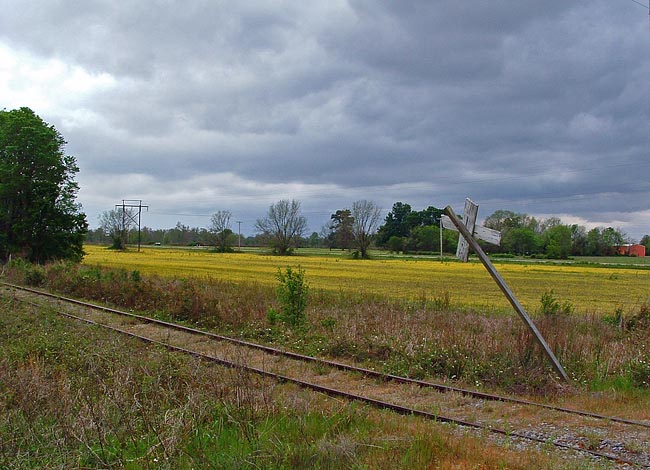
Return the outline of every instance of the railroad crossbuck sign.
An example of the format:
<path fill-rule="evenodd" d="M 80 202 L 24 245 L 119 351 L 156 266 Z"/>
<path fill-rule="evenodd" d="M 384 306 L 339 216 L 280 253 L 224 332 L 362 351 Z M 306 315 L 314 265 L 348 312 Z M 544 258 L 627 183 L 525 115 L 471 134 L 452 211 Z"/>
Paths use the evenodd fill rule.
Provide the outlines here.
<path fill-rule="evenodd" d="M 470 246 L 475 252 L 487 270 L 529 329 L 534 335 L 537 341 L 543 349 L 555 370 L 564 381 L 569 382 L 569 378 L 560 363 L 523 307 L 519 302 L 475 239 L 476 237 L 497 245 L 500 241 L 500 232 L 475 225 L 478 211 L 478 206 L 469 199 L 466 199 L 463 221 L 458 217 L 449 205 L 444 210 L 446 216 L 442 216 L 442 224 L 444 228 L 449 228 L 460 232 L 457 254 L 458 258 L 465 262 L 468 261 L 469 250 Z"/>
<path fill-rule="evenodd" d="M 486 227 L 476 225 L 476 221 L 478 212 L 478 206 L 467 197 L 464 209 L 463 222 L 468 231 L 475 237 L 492 244 L 499 245 L 501 240 L 501 236 L 500 232 Z M 462 262 L 468 262 L 470 244 L 462 235 L 459 239 L 457 251 L 456 255 Z M 458 231 L 451 219 L 447 216 L 443 214 L 442 219 L 443 228 Z"/>

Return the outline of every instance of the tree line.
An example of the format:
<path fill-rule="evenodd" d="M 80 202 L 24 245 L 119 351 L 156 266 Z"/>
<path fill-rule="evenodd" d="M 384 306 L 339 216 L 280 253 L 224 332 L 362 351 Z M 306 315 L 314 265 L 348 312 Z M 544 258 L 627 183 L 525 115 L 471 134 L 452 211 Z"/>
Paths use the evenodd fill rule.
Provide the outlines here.
<path fill-rule="evenodd" d="M 255 226 L 257 232 L 254 236 L 242 237 L 234 233 L 231 227 L 232 213 L 227 210 L 220 210 L 212 214 L 209 226 L 205 228 L 191 228 L 178 222 L 173 229 L 153 229 L 145 227 L 138 231 L 134 224 L 135 216 L 128 208 L 119 208 L 103 212 L 100 217 L 100 227 L 87 233 L 86 240 L 92 243 L 111 243 L 113 248 L 124 249 L 129 242 L 133 243 L 136 239 L 145 244 L 184 245 L 197 245 L 214 246 L 217 251 L 224 252 L 233 251 L 234 245 L 251 246 L 270 246 L 278 255 L 289 255 L 295 248 L 304 246 L 355 249 L 360 257 L 367 257 L 381 214 L 381 209 L 372 201 L 362 200 L 354 202 L 350 209 L 344 209 L 332 215 L 332 223 L 322 228 L 321 233 L 313 232 L 306 238 L 307 221 L 301 211 L 300 202 L 295 200 L 280 200 L 269 207 L 266 216 L 257 220 Z M 341 213 L 348 214 L 343 218 L 338 218 Z"/>
<path fill-rule="evenodd" d="M 348 250 L 360 257 L 367 257 L 370 246 L 397 252 L 411 253 L 455 253 L 458 240 L 457 232 L 439 229 L 443 210 L 434 206 L 418 211 L 406 203 L 396 202 L 382 221 L 380 208 L 372 201 L 357 201 L 349 208 L 343 208 L 331 214 L 329 222 L 316 232 L 306 235 L 307 221 L 301 212 L 300 202 L 295 200 L 282 200 L 270 206 L 265 217 L 258 219 L 255 225 L 257 233 L 251 236 L 239 237 L 231 228 L 232 213 L 222 209 L 212 215 L 210 225 L 205 228 L 191 228 L 180 223 L 170 229 L 157 229 L 143 228 L 140 235 L 143 243 L 148 244 L 213 246 L 220 252 L 232 251 L 234 246 L 270 246 L 277 254 L 288 255 L 297 247 L 317 247 Z M 501 246 L 482 243 L 487 252 L 561 259 L 571 256 L 605 256 L 618 254 L 616 247 L 629 243 L 628 237 L 619 229 L 608 227 L 598 227 L 588 230 L 584 226 L 564 224 L 559 218 L 538 219 L 530 215 L 504 210 L 497 210 L 485 219 L 484 225 L 502 233 Z M 135 217 L 124 217 L 119 209 L 102 214 L 101 227 L 88 233 L 88 241 L 98 243 L 112 242 L 115 248 L 124 247 L 127 242 L 136 240 L 137 229 L 132 226 L 125 227 L 123 223 Z M 650 252 L 650 236 L 646 235 L 641 241 Z"/>
<path fill-rule="evenodd" d="M 575 224 L 565 224 L 557 217 L 538 219 L 527 214 L 504 210 L 497 210 L 485 219 L 484 226 L 501 232 L 501 244 L 498 246 L 480 242 L 488 253 L 503 253 L 544 257 L 554 259 L 565 259 L 571 256 L 609 256 L 618 254 L 617 247 L 629 243 L 629 238 L 619 229 L 611 227 L 598 227 L 588 230 L 583 226 Z M 379 229 L 376 240 L 378 245 L 393 251 L 411 252 L 428 251 L 440 252 L 440 220 L 443 210 L 431 206 L 422 211 L 414 211 L 408 203 L 396 202 L 386 217 L 385 222 Z M 455 250 L 458 234 L 443 229 L 442 238 L 443 250 L 450 252 Z M 640 242 L 650 253 L 650 236 L 645 235 Z"/>
<path fill-rule="evenodd" d="M 576 224 L 564 224 L 558 217 L 552 217 L 545 219 L 538 219 L 528 215 L 505 210 L 497 210 L 485 220 L 485 226 L 498 230 L 502 233 L 502 242 L 497 251 L 519 255 L 542 255 L 549 258 L 562 259 L 572 256 L 609 256 L 618 254 L 617 247 L 631 242 L 628 236 L 618 228 L 608 227 L 598 227 L 588 230 L 583 226 Z M 650 246 L 650 240 L 646 234 L 643 241 Z"/>

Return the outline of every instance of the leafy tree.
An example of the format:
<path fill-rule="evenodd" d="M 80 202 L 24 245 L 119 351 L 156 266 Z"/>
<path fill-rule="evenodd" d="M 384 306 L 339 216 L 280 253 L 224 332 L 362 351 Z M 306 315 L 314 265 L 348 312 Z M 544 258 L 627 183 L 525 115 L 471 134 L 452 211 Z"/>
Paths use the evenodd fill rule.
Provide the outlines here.
<path fill-rule="evenodd" d="M 484 226 L 500 231 L 503 237 L 505 236 L 508 230 L 516 228 L 529 228 L 536 232 L 540 230 L 539 222 L 535 218 L 528 215 L 505 210 L 497 210 L 485 219 Z"/>
<path fill-rule="evenodd" d="M 318 232 L 312 232 L 308 240 L 308 243 L 310 247 L 315 248 L 323 246 L 323 241 L 319 235 Z"/>
<path fill-rule="evenodd" d="M 456 252 L 459 240 L 459 233 L 454 231 L 448 230 L 443 230 L 443 246 L 441 251 L 449 253 L 454 253 Z"/>
<path fill-rule="evenodd" d="M 425 251 L 429 251 L 431 252 L 440 250 L 440 228 L 436 225 L 426 225 L 424 226 L 417 227 L 412 230 L 409 246 L 409 250 Z"/>
<path fill-rule="evenodd" d="M 572 233 L 570 227 L 563 225 L 557 225 L 545 231 L 543 235 L 544 241 L 545 252 L 549 259 L 567 259 L 571 251 L 571 237 Z"/>
<path fill-rule="evenodd" d="M 586 246 L 586 255 L 596 256 L 603 253 L 604 247 L 600 228 L 597 227 L 592 229 L 587 233 Z"/>
<path fill-rule="evenodd" d="M 365 200 L 361 200 L 353 203 L 351 214 L 354 220 L 353 225 L 353 233 L 355 242 L 360 254 L 361 258 L 368 258 L 367 252 L 381 217 L 381 209 L 373 202 Z"/>
<path fill-rule="evenodd" d="M 626 243 L 627 238 L 620 230 L 609 227 L 605 228 L 597 227 L 588 232 L 586 238 L 586 255 L 601 256 L 612 255 L 616 253 L 615 247 Z"/>
<path fill-rule="evenodd" d="M 582 256 L 586 254 L 587 246 L 587 233 L 585 227 L 575 224 L 570 226 L 572 234 L 572 246 L 571 253 L 576 256 Z"/>
<path fill-rule="evenodd" d="M 507 231 L 501 242 L 503 249 L 507 252 L 515 254 L 523 254 L 536 253 L 539 248 L 539 240 L 537 234 L 532 229 L 524 227 L 519 228 L 512 228 Z"/>
<path fill-rule="evenodd" d="M 276 253 L 283 255 L 290 254 L 292 250 L 297 244 L 306 229 L 307 222 L 305 217 L 301 215 L 300 203 L 295 200 L 281 200 L 270 206 L 266 217 L 262 219 L 258 219 L 256 223 L 256 229 L 270 239 Z"/>
<path fill-rule="evenodd" d="M 546 219 L 543 219 L 539 224 L 539 229 L 542 233 L 550 229 L 559 225 L 562 225 L 562 220 L 557 217 L 550 217 Z"/>
<path fill-rule="evenodd" d="M 387 241 L 386 246 L 391 252 L 400 253 L 398 252 L 404 251 L 408 239 L 401 237 L 395 236 L 391 236 L 391 238 Z"/>
<path fill-rule="evenodd" d="M 601 231 L 601 234 L 605 248 L 604 255 L 612 255 L 617 253 L 616 246 L 624 245 L 627 241 L 626 235 L 619 230 L 611 227 L 608 227 Z"/>
<path fill-rule="evenodd" d="M 408 216 L 412 213 L 411 205 L 400 202 L 395 202 L 390 212 L 386 215 L 384 224 L 379 229 L 377 236 L 377 243 L 382 246 L 386 244 L 389 239 L 394 236 L 401 237 L 408 237 L 410 234 L 410 227 L 408 221 Z"/>
<path fill-rule="evenodd" d="M 434 226 L 439 226 L 440 222 L 440 219 L 445 210 L 430 206 L 423 210 L 419 212 L 420 225 L 425 226 L 433 225 Z"/>
<path fill-rule="evenodd" d="M 0 110 L 0 259 L 6 259 L 14 253 L 36 263 L 54 259 L 69 259 L 77 261 L 83 257 L 83 240 L 88 228 L 85 215 L 75 200 L 79 188 L 73 177 L 79 171 L 74 157 L 64 154 L 65 140 L 53 126 L 47 124 L 29 108 L 24 107 L 13 111 Z"/>
<path fill-rule="evenodd" d="M 212 215 L 209 230 L 214 236 L 216 246 L 218 251 L 224 253 L 231 250 L 230 246 L 233 239 L 233 233 L 230 227 L 230 220 L 232 216 L 231 212 L 227 210 L 220 210 L 213 214 Z"/>
<path fill-rule="evenodd" d="M 646 247 L 646 253 L 649 254 L 650 254 L 650 235 L 645 234 L 641 239 L 639 243 L 644 246 Z"/>
<path fill-rule="evenodd" d="M 162 243 L 168 245 L 176 245 L 187 246 L 199 244 L 202 245 L 211 245 L 213 236 L 205 228 L 191 228 L 188 226 L 183 224 L 179 221 L 174 228 L 166 230 L 162 238 Z"/>
<path fill-rule="evenodd" d="M 376 237 L 378 245 L 386 246 L 391 237 L 398 237 L 408 239 L 405 246 L 409 250 L 418 250 L 427 248 L 417 248 L 419 242 L 413 238 L 416 237 L 415 231 L 421 227 L 434 226 L 438 227 L 440 222 L 440 218 L 444 211 L 435 207 L 430 206 L 421 211 L 413 211 L 410 205 L 400 202 L 396 202 L 393 206 L 392 210 L 386 215 L 384 223 L 379 229 Z"/>
<path fill-rule="evenodd" d="M 332 242 L 332 247 L 344 249 L 350 249 L 352 246 L 354 241 L 353 226 L 354 220 L 349 209 L 344 209 L 342 210 L 338 210 L 333 214 L 331 216 L 331 222 L 330 226 Z"/>
<path fill-rule="evenodd" d="M 277 277 L 279 284 L 276 289 L 276 296 L 280 306 L 280 313 L 272 309 L 268 312 L 268 319 L 274 324 L 276 318 L 281 320 L 291 327 L 300 327 L 305 325 L 307 319 L 305 311 L 307 305 L 309 288 L 308 284 L 305 280 L 305 272 L 299 265 L 296 270 L 289 267 L 283 272 L 279 267 Z"/>

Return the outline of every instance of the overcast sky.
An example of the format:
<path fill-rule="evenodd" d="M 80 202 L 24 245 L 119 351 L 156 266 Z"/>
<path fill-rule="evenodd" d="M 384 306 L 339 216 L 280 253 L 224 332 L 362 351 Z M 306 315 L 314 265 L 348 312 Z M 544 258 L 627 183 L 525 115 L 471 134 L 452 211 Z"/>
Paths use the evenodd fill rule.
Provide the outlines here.
<path fill-rule="evenodd" d="M 465 196 L 480 204 L 479 220 L 500 208 L 587 226 L 616 226 L 636 240 L 650 231 L 650 24 L 646 0 L 608 0 L 376 1 L 356 0 L 284 1 L 0 0 L 0 108 L 29 107 L 61 132 L 78 164 L 79 199 L 92 227 L 98 226 L 98 215 L 126 199 L 137 199 L 150 207 L 143 215 L 143 226 L 170 228 L 177 223 L 205 228 L 216 210 L 230 210 L 245 234 L 252 234 L 254 223 L 279 199 L 299 199 L 312 231 L 318 231 L 332 213 L 362 199 L 373 200 L 387 212 L 397 200 L 419 209 L 451 205 L 461 213 Z"/>

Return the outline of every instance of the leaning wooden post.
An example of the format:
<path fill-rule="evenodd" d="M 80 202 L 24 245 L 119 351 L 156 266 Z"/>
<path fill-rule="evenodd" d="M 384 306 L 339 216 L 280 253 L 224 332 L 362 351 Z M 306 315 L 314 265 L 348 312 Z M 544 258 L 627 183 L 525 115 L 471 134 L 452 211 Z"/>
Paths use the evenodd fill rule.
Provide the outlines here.
<path fill-rule="evenodd" d="M 497 271 L 472 234 L 454 212 L 449 205 L 443 210 L 467 242 L 475 252 L 487 270 L 509 301 L 515 310 L 533 333 L 536 339 L 543 349 L 550 360 L 555 370 L 566 382 L 570 382 L 570 379 L 539 331 L 523 307 L 518 301 L 504 280 Z"/>

